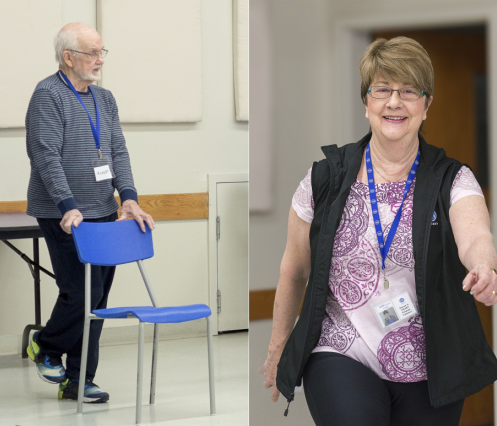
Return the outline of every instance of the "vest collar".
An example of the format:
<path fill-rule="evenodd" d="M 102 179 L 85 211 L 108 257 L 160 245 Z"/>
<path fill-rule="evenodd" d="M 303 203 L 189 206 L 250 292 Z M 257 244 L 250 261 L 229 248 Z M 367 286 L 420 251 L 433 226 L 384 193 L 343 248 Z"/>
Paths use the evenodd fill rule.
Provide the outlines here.
<path fill-rule="evenodd" d="M 364 150 L 371 138 L 372 133 L 368 133 L 367 135 L 344 151 L 339 150 L 337 145 L 324 146 L 321 148 L 330 166 L 330 169 L 334 174 L 336 170 L 344 169 L 351 172 L 355 171 L 355 177 L 358 174 Z M 446 168 L 438 166 L 442 164 L 446 158 L 446 154 L 444 150 L 428 144 L 426 142 L 421 135 L 419 135 L 420 157 L 420 163 L 418 171 L 423 173 L 428 169 L 438 177 Z"/>

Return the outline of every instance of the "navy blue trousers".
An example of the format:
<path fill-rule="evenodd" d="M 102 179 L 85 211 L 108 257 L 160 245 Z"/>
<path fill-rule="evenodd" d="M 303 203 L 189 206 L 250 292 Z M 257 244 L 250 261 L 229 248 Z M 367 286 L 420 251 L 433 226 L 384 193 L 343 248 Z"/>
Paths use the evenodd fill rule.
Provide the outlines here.
<path fill-rule="evenodd" d="M 46 355 L 57 356 L 67 353 L 66 364 L 66 377 L 79 379 L 84 321 L 84 301 L 85 291 L 84 286 L 85 274 L 84 265 L 79 260 L 72 235 L 65 233 L 60 226 L 60 219 L 47 219 L 37 218 L 48 248 L 59 294 L 49 320 L 39 335 L 39 343 Z M 106 307 L 116 267 L 91 266 L 91 309 L 101 309 Z M 98 366 L 99 348 L 99 340 L 104 320 L 93 320 L 90 326 L 88 356 L 86 378 L 93 380 Z M 117 212 L 108 216 L 96 219 L 85 219 L 84 222 L 108 222 L 117 220 Z"/>
<path fill-rule="evenodd" d="M 304 390 L 308 406 L 316 426 L 458 426 L 464 403 L 464 399 L 435 409 L 431 405 L 426 380 L 412 383 L 400 383 L 380 379 L 377 374 L 359 362 L 341 354 L 340 353 L 313 353 L 306 365 L 303 378 Z"/>

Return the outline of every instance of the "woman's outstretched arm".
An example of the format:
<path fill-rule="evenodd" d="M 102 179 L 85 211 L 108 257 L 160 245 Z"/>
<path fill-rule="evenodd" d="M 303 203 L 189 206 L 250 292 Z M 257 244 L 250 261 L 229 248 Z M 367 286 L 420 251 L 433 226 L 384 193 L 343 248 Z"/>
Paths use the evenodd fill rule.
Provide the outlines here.
<path fill-rule="evenodd" d="M 450 220 L 459 253 L 460 260 L 469 271 L 462 284 L 465 291 L 471 291 L 475 299 L 489 306 L 497 303 L 497 275 L 492 269 L 497 267 L 497 255 L 494 245 L 494 240 L 490 230 L 490 219 L 484 199 L 477 195 L 470 195 L 456 201 L 449 211 Z"/>
<path fill-rule="evenodd" d="M 263 386 L 267 389 L 273 386 L 272 399 L 276 403 L 280 393 L 276 387 L 276 375 L 278 363 L 285 345 L 293 329 L 304 294 L 311 267 L 309 235 L 310 224 L 301 219 L 292 207 L 289 215 L 287 243 L 280 268 L 280 276 L 276 292 L 273 313 L 273 321 L 272 334 L 267 359 L 264 364 L 264 372 L 266 379 Z"/>

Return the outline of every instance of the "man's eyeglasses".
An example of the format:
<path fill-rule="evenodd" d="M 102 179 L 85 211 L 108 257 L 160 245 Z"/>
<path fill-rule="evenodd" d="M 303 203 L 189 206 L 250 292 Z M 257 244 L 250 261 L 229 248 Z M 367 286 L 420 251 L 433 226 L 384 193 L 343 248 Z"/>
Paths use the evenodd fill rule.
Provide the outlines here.
<path fill-rule="evenodd" d="M 103 58 L 108 54 L 108 50 L 104 49 L 98 52 L 94 52 L 90 53 L 82 52 L 70 49 L 67 50 L 77 53 L 80 53 L 88 56 L 90 61 L 96 60 L 97 58 L 101 56 Z"/>
<path fill-rule="evenodd" d="M 368 92 L 373 98 L 380 99 L 386 99 L 390 97 L 394 91 L 398 91 L 401 98 L 404 100 L 410 101 L 417 100 L 423 96 L 424 96 L 424 92 L 414 88 L 410 87 L 394 90 L 387 86 L 373 86 L 368 88 Z"/>

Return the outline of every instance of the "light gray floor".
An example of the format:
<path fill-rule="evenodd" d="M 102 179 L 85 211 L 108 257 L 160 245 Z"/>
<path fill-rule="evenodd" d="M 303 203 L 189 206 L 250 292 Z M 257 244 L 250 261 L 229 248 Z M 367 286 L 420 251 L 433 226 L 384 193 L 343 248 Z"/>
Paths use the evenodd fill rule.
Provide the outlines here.
<path fill-rule="evenodd" d="M 214 358 L 217 416 L 209 416 L 209 400 L 207 350 L 207 339 L 203 337 L 159 342 L 159 351 L 156 402 L 154 406 L 148 405 L 152 343 L 145 343 L 144 381 L 142 425 L 148 424 L 174 426 L 229 426 L 248 425 L 248 332 L 214 336 Z M 57 400 L 58 385 L 43 382 L 38 376 L 34 363 L 29 360 L 22 360 L 20 355 L 0 356 L 0 426 L 58 426 L 67 425 L 102 426 L 133 425 L 135 420 L 136 376 L 137 366 L 137 344 L 131 345 L 109 346 L 100 349 L 100 362 L 95 382 L 110 395 L 110 402 L 105 404 L 83 404 L 83 415 L 76 415 L 76 402 Z"/>
<path fill-rule="evenodd" d="M 303 390 L 295 392 L 295 400 L 290 404 L 288 417 L 284 417 L 284 412 L 288 405 L 285 398 L 281 396 L 276 404 L 271 401 L 271 393 L 272 389 L 265 390 L 263 386 L 264 378 L 262 371 L 262 367 L 266 358 L 271 335 L 272 324 L 272 320 L 250 321 L 250 358 L 249 369 L 250 391 L 250 426 L 309 426 L 314 425 L 314 423 L 308 409 Z"/>

